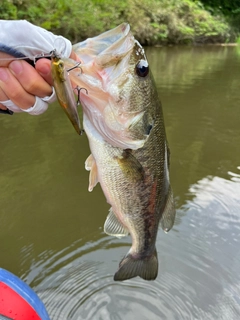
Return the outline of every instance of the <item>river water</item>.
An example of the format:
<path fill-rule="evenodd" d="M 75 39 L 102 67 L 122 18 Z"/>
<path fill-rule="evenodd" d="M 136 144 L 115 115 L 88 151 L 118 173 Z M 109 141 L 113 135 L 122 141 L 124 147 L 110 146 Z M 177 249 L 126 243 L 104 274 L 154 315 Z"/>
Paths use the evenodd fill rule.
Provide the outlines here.
<path fill-rule="evenodd" d="M 26 115 L 0 116 L 1 151 L 0 200 L 0 266 L 14 273 L 31 286 L 43 301 L 52 320 L 80 319 L 107 320 L 158 320 L 201 319 L 234 320 L 240 318 L 240 85 L 240 49 L 236 47 L 197 47 L 147 48 L 146 50 L 163 105 L 166 129 L 171 151 L 171 179 L 177 211 L 176 223 L 168 235 L 159 230 L 157 248 L 160 266 L 157 280 L 150 282 L 137 278 L 120 283 L 112 280 L 121 259 L 129 249 L 131 242 L 130 237 L 119 240 L 104 234 L 103 226 L 109 207 L 98 185 L 91 194 L 88 190 L 88 173 L 84 168 L 84 162 L 89 154 L 88 142 L 85 136 L 79 137 L 58 105 L 53 104 L 43 116 L 35 117 Z"/>

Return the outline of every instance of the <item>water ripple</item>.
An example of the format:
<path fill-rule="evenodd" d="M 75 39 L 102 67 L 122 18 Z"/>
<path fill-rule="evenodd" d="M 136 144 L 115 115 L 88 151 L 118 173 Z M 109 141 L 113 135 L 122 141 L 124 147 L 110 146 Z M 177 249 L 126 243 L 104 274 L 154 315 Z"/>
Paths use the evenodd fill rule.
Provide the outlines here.
<path fill-rule="evenodd" d="M 50 250 L 41 253 L 38 258 L 33 261 L 29 272 L 23 276 L 24 280 L 33 287 L 45 304 L 52 320 L 80 319 L 109 320 L 130 320 L 134 319 L 145 320 L 170 320 L 174 319 L 221 320 L 236 320 L 240 314 L 240 277 L 239 273 L 240 257 L 240 206 L 238 198 L 240 193 L 240 183 L 232 179 L 228 180 L 218 177 L 208 176 L 189 188 L 190 199 L 177 212 L 179 222 L 167 235 L 160 231 L 158 235 L 157 244 L 159 260 L 159 274 L 156 281 L 148 282 L 138 278 L 133 279 L 123 282 L 113 282 L 113 275 L 117 269 L 119 261 L 127 252 L 131 243 L 130 237 L 119 240 L 105 235 L 101 232 L 97 235 L 93 235 L 92 240 L 86 242 L 82 239 L 57 252 Z M 22 249 L 22 254 L 28 258 L 32 247 Z M 236 174 L 229 173 L 230 177 L 237 178 Z"/>

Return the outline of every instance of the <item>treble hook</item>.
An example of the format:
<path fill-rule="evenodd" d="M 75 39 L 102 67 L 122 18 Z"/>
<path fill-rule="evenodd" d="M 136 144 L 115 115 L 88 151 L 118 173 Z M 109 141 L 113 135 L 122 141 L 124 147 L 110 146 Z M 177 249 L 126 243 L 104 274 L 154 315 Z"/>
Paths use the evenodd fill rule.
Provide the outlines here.
<path fill-rule="evenodd" d="M 79 63 L 76 63 L 76 65 L 68 69 L 67 68 L 67 72 L 68 72 L 76 68 L 80 68 L 82 74 L 82 68 L 80 66 L 81 62 L 77 62 Z"/>
<path fill-rule="evenodd" d="M 77 90 L 78 94 L 77 95 L 78 99 L 77 100 L 77 106 L 81 105 L 80 104 L 80 92 L 81 90 L 85 90 L 87 95 L 88 95 L 88 90 L 87 89 L 82 87 L 81 89 L 78 85 L 74 90 Z"/>

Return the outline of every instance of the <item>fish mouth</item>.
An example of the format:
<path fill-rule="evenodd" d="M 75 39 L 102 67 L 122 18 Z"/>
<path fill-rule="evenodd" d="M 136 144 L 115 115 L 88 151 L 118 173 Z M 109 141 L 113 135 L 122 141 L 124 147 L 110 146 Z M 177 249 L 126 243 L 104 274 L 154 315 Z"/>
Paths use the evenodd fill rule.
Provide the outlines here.
<path fill-rule="evenodd" d="M 93 94 L 102 92 L 103 93 L 107 92 L 109 84 L 122 74 L 125 68 L 127 67 L 128 59 L 123 59 L 126 57 L 132 52 L 135 44 L 135 40 L 130 30 L 130 26 L 125 22 L 117 27 L 93 38 L 86 39 L 86 40 L 77 44 L 73 45 L 73 49 L 80 59 L 82 61 L 80 73 L 75 70 L 69 74 L 75 80 L 76 80 L 80 86 L 85 88 L 90 92 L 94 90 Z M 125 64 L 121 66 L 121 71 L 120 69 L 120 62 Z"/>
<path fill-rule="evenodd" d="M 131 33 L 129 24 L 123 23 L 115 28 L 111 30 L 107 31 L 100 35 L 93 38 L 86 39 L 86 40 L 77 44 L 73 45 L 73 49 L 81 58 L 83 64 L 87 64 L 94 58 L 98 57 L 97 61 L 101 64 L 108 63 L 113 59 L 118 59 L 118 56 L 124 55 L 130 50 L 131 50 L 134 45 L 134 38 Z"/>
<path fill-rule="evenodd" d="M 129 110 L 129 102 L 131 94 L 131 84 L 132 78 L 136 75 L 129 71 L 129 67 L 132 61 L 136 48 L 137 42 L 131 32 L 130 27 L 126 22 L 117 27 L 102 34 L 96 37 L 88 39 L 73 46 L 73 50 L 78 56 L 82 62 L 80 67 L 81 71 L 74 69 L 69 73 L 71 79 L 78 87 L 86 89 L 81 91 L 80 100 L 84 113 L 104 139 L 114 147 L 137 149 L 142 147 L 147 137 L 144 133 L 137 136 L 131 134 L 132 122 L 136 123 L 137 120 L 142 121 L 140 116 L 144 114 L 143 110 Z"/>

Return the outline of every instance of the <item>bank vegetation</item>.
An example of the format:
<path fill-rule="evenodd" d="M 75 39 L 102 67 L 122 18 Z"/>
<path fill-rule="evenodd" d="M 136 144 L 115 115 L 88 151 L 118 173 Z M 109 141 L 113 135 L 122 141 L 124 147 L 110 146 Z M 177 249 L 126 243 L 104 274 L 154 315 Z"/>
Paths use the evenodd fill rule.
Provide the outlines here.
<path fill-rule="evenodd" d="M 224 43 L 235 42 L 239 34 L 239 30 L 237 26 L 240 25 L 240 11 L 236 11 L 234 5 L 232 9 L 224 12 L 224 8 L 220 2 L 225 0 L 207 0 L 203 1 L 181 0 L 118 0 L 118 1 L 106 0 L 1 0 L 0 13 L 0 19 L 25 19 L 48 30 L 50 30 L 56 34 L 60 34 L 68 38 L 74 43 L 96 35 L 114 27 L 125 21 L 129 23 L 136 38 L 144 45 L 192 44 L 213 43 Z M 233 3 L 239 0 L 232 0 Z M 231 18 L 234 16 L 235 21 Z"/>

